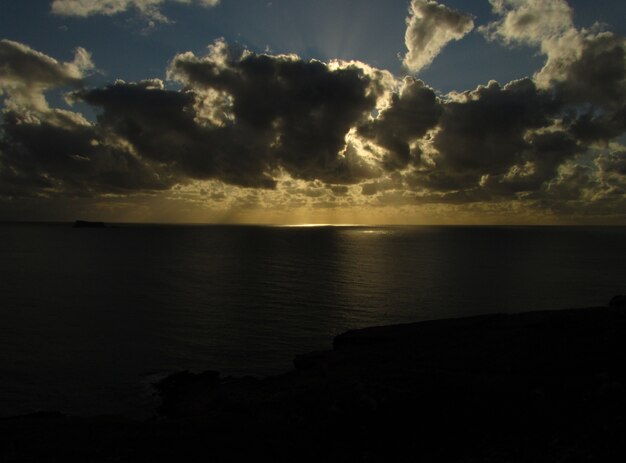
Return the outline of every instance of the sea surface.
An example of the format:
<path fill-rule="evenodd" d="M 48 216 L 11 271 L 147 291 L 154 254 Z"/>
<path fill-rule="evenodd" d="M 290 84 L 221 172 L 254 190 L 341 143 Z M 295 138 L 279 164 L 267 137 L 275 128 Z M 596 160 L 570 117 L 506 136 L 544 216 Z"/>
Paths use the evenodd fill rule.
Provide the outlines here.
<path fill-rule="evenodd" d="M 626 292 L 626 227 L 293 227 L 121 225 L 105 229 L 75 229 L 69 224 L 0 224 L 0 417 L 51 409 L 73 414 L 123 414 L 135 417 L 149 417 L 156 403 L 152 383 L 174 371 L 216 369 L 224 375 L 268 375 L 288 371 L 295 354 L 332 347 L 332 337 L 351 328 L 491 313 L 606 305 L 613 295 Z"/>

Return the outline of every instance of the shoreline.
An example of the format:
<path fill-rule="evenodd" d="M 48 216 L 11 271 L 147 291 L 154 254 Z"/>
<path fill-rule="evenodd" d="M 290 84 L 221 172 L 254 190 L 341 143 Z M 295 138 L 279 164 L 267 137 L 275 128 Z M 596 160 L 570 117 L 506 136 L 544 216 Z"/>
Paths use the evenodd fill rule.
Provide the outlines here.
<path fill-rule="evenodd" d="M 300 354 L 294 360 L 294 369 L 278 376 L 261 377 L 220 378 L 219 372 L 179 373 L 169 376 L 156 385 L 162 400 L 158 417 L 143 422 L 115 416 L 73 417 L 55 412 L 0 419 L 0 460 L 8 461 L 126 461 L 161 460 L 166 455 L 187 455 L 191 459 L 213 456 L 215 461 L 242 461 L 263 454 L 280 461 L 401 461 L 418 459 L 428 461 L 571 461 L 578 458 L 609 462 L 626 453 L 622 438 L 626 425 L 626 309 L 620 301 L 615 306 L 508 314 L 497 314 L 374 327 L 345 332 L 334 338 L 332 350 Z"/>

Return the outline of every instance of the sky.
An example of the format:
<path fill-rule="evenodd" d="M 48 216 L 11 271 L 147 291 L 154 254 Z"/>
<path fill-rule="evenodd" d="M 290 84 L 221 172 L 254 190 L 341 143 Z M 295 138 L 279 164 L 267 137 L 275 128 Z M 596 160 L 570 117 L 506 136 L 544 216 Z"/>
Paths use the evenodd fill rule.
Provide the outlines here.
<path fill-rule="evenodd" d="M 626 2 L 619 0 L 409 0 L 0 0 L 0 220 L 64 221 L 78 219 L 129 222 L 251 223 L 270 224 L 341 223 L 394 224 L 626 224 Z"/>

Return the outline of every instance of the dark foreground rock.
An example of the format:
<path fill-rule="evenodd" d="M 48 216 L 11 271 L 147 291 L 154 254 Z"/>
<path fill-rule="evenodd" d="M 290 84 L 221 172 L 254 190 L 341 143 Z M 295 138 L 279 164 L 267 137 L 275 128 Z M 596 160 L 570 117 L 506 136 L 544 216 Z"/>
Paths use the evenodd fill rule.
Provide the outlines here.
<path fill-rule="evenodd" d="M 75 418 L 52 413 L 0 421 L 0 461 L 248 461 L 259 460 L 300 462 L 305 461 L 534 462 L 623 461 L 626 451 L 626 312 L 620 306 L 511 315 L 494 315 L 373 328 L 348 332 L 335 338 L 333 351 L 312 353 L 296 357 L 294 371 L 271 378 L 220 378 L 216 372 L 176 374 L 158 385 L 163 401 L 161 417 L 142 423 L 114 417 Z"/>
<path fill-rule="evenodd" d="M 609 306 L 618 308 L 619 307 L 626 308 L 626 295 L 617 295 L 613 297 L 609 303 Z"/>

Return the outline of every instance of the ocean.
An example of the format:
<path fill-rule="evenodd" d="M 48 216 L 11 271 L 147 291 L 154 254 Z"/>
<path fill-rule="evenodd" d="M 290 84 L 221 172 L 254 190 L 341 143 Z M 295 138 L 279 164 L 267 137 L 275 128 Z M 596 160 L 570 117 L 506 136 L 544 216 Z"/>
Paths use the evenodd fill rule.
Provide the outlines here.
<path fill-rule="evenodd" d="M 333 336 L 352 328 L 491 313 L 606 305 L 613 295 L 626 292 L 626 227 L 390 227 L 344 226 L 296 227 L 241 226 L 119 225 L 104 229 L 77 229 L 68 224 L 1 224 L 0 229 L 0 417 L 55 409 L 71 414 L 122 414 L 134 417 L 149 417 L 157 401 L 151 384 L 174 371 L 219 370 L 223 375 L 274 375 L 288 370 L 295 354 L 331 348 Z"/>

